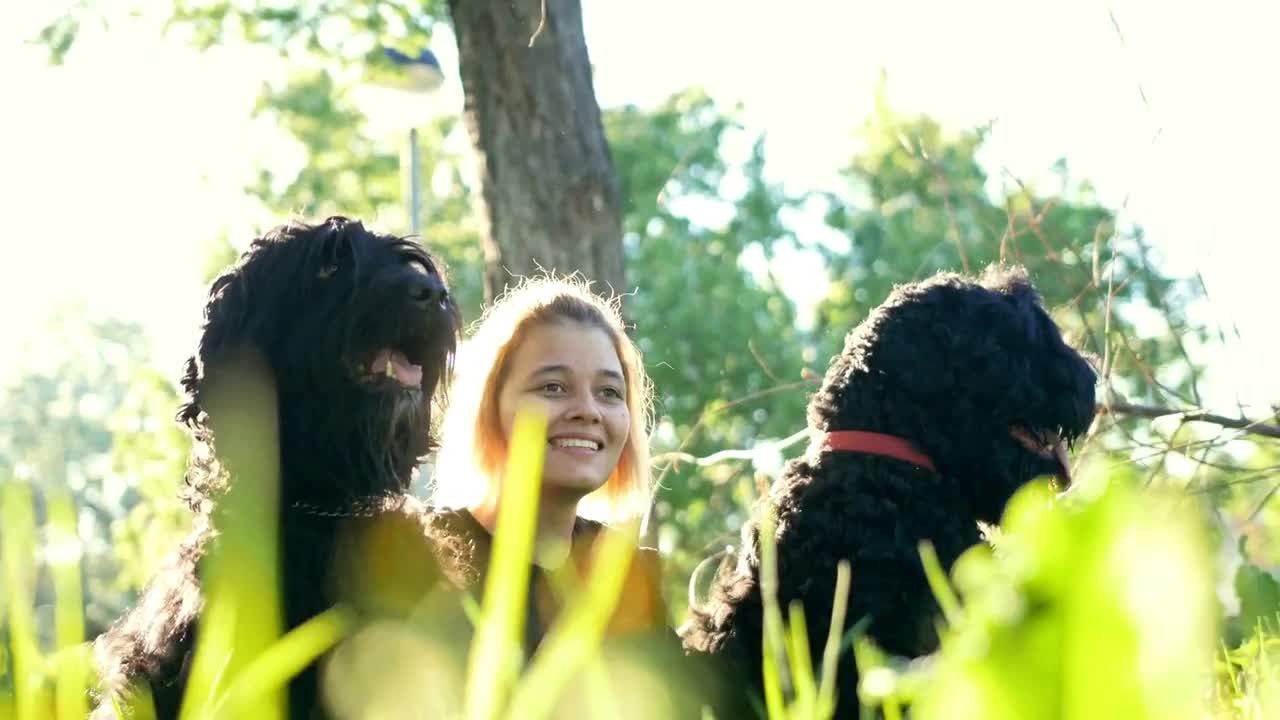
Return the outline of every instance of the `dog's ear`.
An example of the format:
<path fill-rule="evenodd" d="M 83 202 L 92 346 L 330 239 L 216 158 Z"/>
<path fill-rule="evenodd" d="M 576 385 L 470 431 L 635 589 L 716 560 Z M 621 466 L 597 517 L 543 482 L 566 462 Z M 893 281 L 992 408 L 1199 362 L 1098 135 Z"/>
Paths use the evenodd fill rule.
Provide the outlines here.
<path fill-rule="evenodd" d="M 889 386 L 897 388 L 916 404 L 927 405 L 941 401 L 955 393 L 957 383 L 962 381 L 956 354 L 964 342 L 958 335 L 963 332 L 944 314 L 932 312 L 932 302 L 902 313 L 885 324 L 882 337 L 875 350 L 876 358 L 875 365 L 890 378 Z"/>
<path fill-rule="evenodd" d="M 1026 361 L 1028 345 L 1037 341 L 1036 315 L 1042 314 L 1033 291 L 1019 284 L 1018 275 L 1012 274 L 1004 278 L 1009 287 L 1009 293 L 975 288 L 936 287 L 921 297 L 914 306 L 901 308 L 894 316 L 891 328 L 886 327 L 876 351 L 880 357 L 876 364 L 893 377 L 893 384 L 918 403 L 948 402 L 960 395 L 971 396 L 965 389 L 1000 388 L 1003 395 L 1011 384 L 1020 387 L 1029 385 L 1032 369 Z"/>
<path fill-rule="evenodd" d="M 196 353 L 186 360 L 180 383 L 184 398 L 175 419 L 191 428 L 198 422 L 203 409 L 200 402 L 200 389 L 205 376 L 206 367 L 217 358 L 238 347 L 247 340 L 248 300 L 243 268 L 235 267 L 225 272 L 212 282 L 204 310 L 204 321 Z"/>

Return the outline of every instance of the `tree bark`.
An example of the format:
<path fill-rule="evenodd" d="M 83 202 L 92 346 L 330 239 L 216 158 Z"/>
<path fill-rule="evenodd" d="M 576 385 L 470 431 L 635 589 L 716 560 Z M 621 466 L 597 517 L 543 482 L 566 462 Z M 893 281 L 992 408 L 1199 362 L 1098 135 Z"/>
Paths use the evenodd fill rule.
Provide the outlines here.
<path fill-rule="evenodd" d="M 602 290 L 624 292 L 621 216 L 617 179 L 596 101 L 579 0 L 448 0 L 457 40 L 461 78 L 464 90 L 464 118 L 480 160 L 484 227 L 481 234 L 486 263 L 486 300 L 492 299 L 518 276 L 535 274 L 541 269 L 563 273 L 580 272 Z"/>

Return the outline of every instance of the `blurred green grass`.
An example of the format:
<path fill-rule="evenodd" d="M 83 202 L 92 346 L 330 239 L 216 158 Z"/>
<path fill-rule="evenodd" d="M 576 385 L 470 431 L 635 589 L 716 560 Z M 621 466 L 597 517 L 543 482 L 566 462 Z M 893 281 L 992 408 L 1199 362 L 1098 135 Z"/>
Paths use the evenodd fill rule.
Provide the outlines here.
<path fill-rule="evenodd" d="M 1184 495 L 1099 476 L 1068 497 L 1056 497 L 1032 484 L 1013 498 L 994 543 L 972 548 L 945 577 L 921 547 L 944 608 L 941 651 L 923 663 L 882 656 L 867 638 L 852 639 L 860 662 L 864 716 L 932 718 L 1047 718 L 1103 720 L 1258 720 L 1280 717 L 1280 645 L 1274 605 L 1261 569 L 1246 566 L 1239 575 L 1254 586 L 1252 630 L 1234 647 L 1222 643 L 1223 612 L 1216 601 L 1210 543 L 1202 520 Z M 679 692 L 679 678 L 643 675 L 601 671 L 608 619 L 621 594 L 634 546 L 626 532 L 608 534 L 595 550 L 602 572 L 561 581 L 566 608 L 527 664 L 520 649 L 535 528 L 532 503 L 510 503 L 499 517 L 494 558 L 469 656 L 451 676 L 430 644 L 407 642 L 397 628 L 357 650 L 408 682 L 429 676 L 453 698 L 458 718 L 538 718 L 587 716 L 586 708 L 566 706 L 566 698 L 589 698 L 590 717 L 659 717 L 668 705 L 660 691 Z M 0 720 L 84 717 L 91 686 L 80 603 L 73 509 L 66 494 L 48 493 L 44 524 L 37 524 L 37 490 L 7 478 L 0 487 L 3 642 L 0 646 Z M 273 506 L 259 489 L 227 504 L 253 503 L 225 525 L 224 540 L 210 556 L 210 604 L 198 662 L 206 675 L 192 685 L 187 718 L 236 717 L 252 706 L 254 717 L 284 716 L 286 681 L 312 659 L 354 638 L 362 621 L 341 605 L 284 635 L 280 631 L 274 561 L 263 560 L 257 540 L 275 531 Z M 797 606 L 783 611 L 768 592 L 767 696 L 762 704 L 771 720 L 831 717 L 831 676 L 809 662 L 803 624 L 829 620 L 804 617 Z M 546 424 L 534 414 L 521 415 L 510 461 L 513 468 L 539 468 Z M 53 644 L 38 641 L 31 598 L 42 573 L 50 577 L 58 594 Z M 336 702 L 343 716 L 382 717 L 391 707 L 407 713 L 408 695 L 378 711 L 356 683 L 347 683 Z M 244 434 L 244 453 L 269 460 L 243 472 L 271 474 L 270 435 Z M 537 472 L 513 472 L 505 489 L 516 497 L 537 497 Z M 833 631 L 818 658 L 830 658 L 850 640 Z M 856 573 L 842 567 L 841 587 L 857 592 Z M 772 568 L 773 549 L 764 542 L 765 570 Z M 252 428 L 260 417 L 237 419 Z"/>

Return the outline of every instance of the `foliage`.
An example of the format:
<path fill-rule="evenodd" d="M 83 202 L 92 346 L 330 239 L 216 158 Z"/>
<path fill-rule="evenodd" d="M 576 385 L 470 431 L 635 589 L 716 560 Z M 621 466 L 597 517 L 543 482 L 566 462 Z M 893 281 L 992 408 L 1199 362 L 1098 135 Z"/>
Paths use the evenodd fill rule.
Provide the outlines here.
<path fill-rule="evenodd" d="M 256 110 L 293 136 L 303 147 L 305 161 L 289 175 L 262 166 L 256 183 L 246 190 L 274 212 L 312 217 L 341 214 L 377 221 L 380 227 L 408 227 L 408 218 L 405 210 L 401 158 L 391 151 L 397 141 L 369 136 L 366 116 L 334 70 L 320 68 L 295 72 L 279 87 L 264 85 Z M 422 166 L 431 178 L 442 176 L 448 183 L 430 183 L 430 187 L 447 187 L 447 193 L 428 193 L 422 236 L 426 245 L 445 260 L 451 286 L 467 318 L 478 317 L 482 295 L 483 263 L 479 244 L 478 221 L 473 212 L 471 189 L 464 178 L 462 163 L 467 159 L 448 149 L 446 139 L 460 128 L 455 117 L 442 117 L 421 129 L 417 146 Z"/>
<path fill-rule="evenodd" d="M 1027 266 L 1050 307 L 1058 308 L 1057 320 L 1105 365 L 1106 379 L 1131 400 L 1199 405 L 1197 383 L 1202 371 L 1186 353 L 1206 340 L 1206 330 L 1187 322 L 1186 308 L 1202 294 L 1194 279 L 1172 278 L 1159 271 L 1140 227 L 1126 227 L 1116 212 L 1099 204 L 1089 183 L 1071 178 L 1066 159 L 1054 166 L 1055 191 L 1049 192 L 1007 177 L 998 193 L 979 159 L 988 134 L 983 128 L 950 134 L 929 117 L 906 115 L 891 109 L 882 83 L 874 113 L 862 130 L 865 147 L 843 172 L 850 185 L 844 193 L 828 193 L 828 222 L 848 236 L 848 247 L 822 249 L 835 282 L 821 315 L 830 342 L 868 313 L 896 284 L 924 277 L 940 270 L 977 270 L 994 261 L 1016 262 Z"/>
<path fill-rule="evenodd" d="M 767 257 L 775 244 L 791 236 L 776 218 L 794 202 L 764 178 L 764 142 L 757 138 L 740 168 L 729 165 L 722 151 L 725 143 L 744 133 L 701 91 L 677 94 L 651 113 L 628 107 L 605 112 L 605 125 L 625 199 L 624 246 L 628 276 L 637 288 L 625 307 L 635 322 L 635 335 L 659 395 L 657 451 L 702 455 L 723 447 L 742 447 L 793 432 L 802 417 L 805 398 L 801 370 L 809 341 L 797 326 L 794 303 L 771 277 L 754 274 L 743 263 L 752 253 Z M 742 500 L 753 479 L 752 466 L 739 462 L 708 468 L 660 454 L 657 468 L 662 484 L 655 510 L 663 548 L 668 550 L 676 580 L 670 591 L 681 591 L 690 570 L 721 537 L 726 523 L 745 520 Z M 709 227 L 690 218 L 700 206 L 729 219 Z M 742 185 L 742 191 L 725 198 L 727 184 Z"/>
<path fill-rule="evenodd" d="M 194 46 L 206 49 L 223 42 L 238 40 L 270 46 L 287 55 L 319 54 L 365 64 L 386 62 L 377 43 L 395 44 L 411 37 L 429 42 L 432 30 L 444 13 L 444 4 L 438 0 L 387 0 L 376 3 L 334 3 L 311 0 L 286 6 L 268 3 L 245 4 L 221 0 L 173 0 L 169 17 L 169 29 L 180 28 Z M 92 3 L 87 0 L 79 0 L 40 31 L 37 41 L 48 49 L 51 64 L 62 64 L 72 50 L 83 24 L 94 22 L 106 25 L 119 20 L 121 15 L 137 15 L 139 9 L 111 7 L 112 3 Z"/>
<path fill-rule="evenodd" d="M 155 548 L 168 548 L 189 529 L 190 519 L 186 508 L 178 498 L 177 489 L 183 478 L 191 440 L 172 419 L 178 400 L 172 380 L 151 368 L 139 368 L 133 372 L 129 391 L 108 423 L 113 439 L 111 454 L 111 474 L 125 489 L 120 501 L 123 513 L 114 518 L 111 525 L 110 545 L 116 568 L 111 589 L 129 599 L 158 569 L 166 557 Z"/>
<path fill-rule="evenodd" d="M 887 717 L 939 717 L 1124 719 L 1226 718 L 1248 720 L 1275 717 L 1280 699 L 1276 630 L 1261 624 L 1239 647 L 1215 647 L 1213 632 L 1221 617 L 1213 597 L 1213 567 L 1201 509 L 1176 492 L 1141 489 L 1136 473 L 1114 473 L 1083 484 L 1070 496 L 1053 498 L 1042 485 L 1031 484 L 1014 498 L 992 543 L 969 550 L 946 580 L 921 547 L 946 614 L 941 650 L 927 662 L 910 664 L 880 654 L 868 639 L 830 635 L 830 651 L 848 652 L 852 639 L 862 668 L 860 697 Z M 36 639 L 31 620 L 33 581 L 38 574 L 76 568 L 77 553 L 50 553 L 65 538 L 67 510 L 52 516 L 63 535 L 37 527 L 31 484 L 9 481 L 0 484 L 0 556 L 4 558 L 0 658 L 0 717 L 83 717 L 85 646 L 68 638 L 84 629 L 69 624 L 52 652 Z M 382 674 L 381 683 L 408 682 L 392 692 L 398 712 L 429 699 L 420 692 L 420 678 L 442 675 L 429 621 L 381 619 L 367 626 L 341 606 L 282 636 L 238 632 L 223 645 L 208 641 L 201 664 L 231 655 L 239 671 L 222 674 L 203 711 L 263 710 L 297 668 L 328 649 L 384 660 L 395 651 L 396 672 Z M 603 661 L 600 631 L 620 596 L 622 572 L 592 574 L 552 629 L 540 651 L 501 687 L 494 686 L 484 697 L 498 701 L 490 710 L 466 717 L 502 717 L 505 697 L 549 712 L 580 691 L 564 684 L 574 668 Z M 770 671 L 776 682 L 769 718 L 829 718 L 827 662 L 809 665 L 802 615 L 794 607 L 784 616 L 769 595 L 769 612 L 777 619 Z M 240 598 L 269 611 L 271 577 L 248 577 L 245 567 L 271 567 L 248 555 L 269 544 L 271 511 L 239 513 L 247 523 L 230 523 L 209 563 L 238 569 L 229 574 L 210 569 L 212 605 Z M 481 611 L 472 666 L 482 670 L 454 676 L 452 695 L 462 699 L 467 681 L 491 683 L 501 677 L 492 671 L 521 634 L 522 612 L 500 612 L 497 604 Z M 615 665 L 610 677 L 627 679 L 605 691 L 634 717 L 663 713 L 661 692 L 694 692 L 675 678 L 641 682 Z M 494 563 L 487 584 L 507 592 L 485 592 L 486 603 L 526 596 L 521 563 Z M 533 526 L 503 515 L 496 536 L 516 556 L 530 557 Z M 634 546 L 626 540 L 598 550 L 617 560 L 598 567 L 625 567 Z M 60 583 L 57 600 L 63 617 L 78 617 L 79 596 Z M 259 456 L 268 433 L 242 433 L 246 452 Z M 348 684 L 337 703 L 355 713 L 361 686 Z M 263 487 L 240 483 L 252 493 L 239 499 L 241 511 L 262 501 Z M 635 656 L 629 673 L 661 672 Z M 206 638 L 223 629 L 252 626 L 210 623 Z M 623 717 L 595 707 L 590 717 Z"/>
<path fill-rule="evenodd" d="M 0 391 L 0 473 L 11 478 L 38 479 L 43 489 L 73 493 L 79 512 L 75 526 L 85 546 L 84 581 L 89 626 L 96 631 L 105 627 L 131 600 L 140 580 L 154 567 L 156 541 L 167 547 L 182 529 L 183 515 L 176 509 L 176 490 L 185 462 L 186 440 L 169 421 L 178 403 L 173 385 L 146 366 L 150 353 L 140 327 L 130 323 L 92 317 L 85 305 L 72 303 L 56 310 L 44 334 L 19 352 L 18 377 Z M 46 582 L 37 587 L 41 607 L 48 608 L 52 587 Z M 52 636 L 52 620 L 42 613 L 38 628 L 44 637 Z M 47 511 L 42 501 L 40 517 Z"/>
<path fill-rule="evenodd" d="M 274 547 L 276 460 L 273 408 L 259 401 L 272 395 L 257 385 L 262 379 L 250 367 L 229 387 L 210 388 L 210 402 L 221 409 L 220 451 L 231 455 L 240 475 L 256 481 L 233 483 L 218 509 L 219 538 L 202 561 L 207 597 L 183 718 L 242 717 L 251 707 L 255 717 L 282 717 L 286 714 L 284 686 L 294 674 L 325 651 L 336 650 L 346 663 L 383 665 L 394 648 L 404 672 L 389 675 L 409 683 L 389 694 L 397 715 L 434 706 L 440 699 L 423 692 L 422 677 L 435 677 L 438 648 L 433 654 L 431 615 L 358 620 L 350 608 L 339 605 L 281 636 L 279 572 L 268 548 Z M 445 697 L 464 698 L 444 716 L 476 719 L 564 717 L 565 710 L 581 705 L 571 679 L 586 668 L 608 662 L 626 682 L 657 671 L 639 656 L 603 658 L 605 627 L 619 601 L 636 546 L 626 532 L 611 533 L 595 547 L 594 571 L 585 578 L 559 577 L 556 586 L 565 608 L 528 664 L 520 661 L 530 561 L 534 553 L 535 508 L 533 503 L 512 503 L 499 516 L 491 568 L 471 647 L 470 668 L 463 687 L 446 688 Z M 60 638 L 56 654 L 42 648 L 32 625 L 32 579 L 38 574 L 77 564 L 74 552 L 60 562 L 33 563 L 39 547 L 31 484 L 7 480 L 0 484 L 0 546 L 5 580 L 0 605 L 6 611 L 0 621 L 0 718 L 83 718 L 90 681 L 82 626 Z M 545 440 L 545 419 L 526 412 L 518 417 L 509 466 L 529 469 L 509 479 L 517 496 L 536 496 L 540 482 L 537 470 Z M 602 698 L 659 701 L 663 694 L 587 670 L 594 686 L 586 695 L 593 702 Z M 345 684 L 326 693 L 345 716 L 365 716 L 374 697 L 358 684 Z M 150 716 L 146 689 L 115 706 L 129 718 Z M 395 574 L 374 574 L 370 594 L 404 594 Z M 61 615 L 80 617 L 79 594 L 57 595 Z M 661 702 L 648 706 L 642 717 L 666 717 Z"/>
<path fill-rule="evenodd" d="M 1230 711 L 1230 705 L 1214 706 L 1214 630 L 1218 620 L 1213 594 L 1213 568 L 1199 508 L 1175 492 L 1138 489 L 1132 475 L 1116 474 L 1055 500 L 1043 486 L 1029 485 L 1009 503 L 997 542 L 973 548 L 956 563 L 952 576 L 959 595 L 951 602 L 941 650 L 929 665 L 904 669 L 888 661 L 863 672 L 861 691 L 864 700 L 911 703 L 912 717 L 1055 718 L 1115 718 L 1124 720 L 1194 718 Z"/>

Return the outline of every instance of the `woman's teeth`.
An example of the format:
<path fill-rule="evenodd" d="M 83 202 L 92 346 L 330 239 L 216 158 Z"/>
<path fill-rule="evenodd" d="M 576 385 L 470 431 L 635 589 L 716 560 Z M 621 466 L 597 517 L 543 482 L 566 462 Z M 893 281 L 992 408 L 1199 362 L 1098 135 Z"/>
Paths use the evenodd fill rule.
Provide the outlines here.
<path fill-rule="evenodd" d="M 565 448 L 570 447 L 583 448 L 593 450 L 599 450 L 599 443 L 591 440 L 572 438 L 558 438 L 550 441 L 553 446 Z"/>

